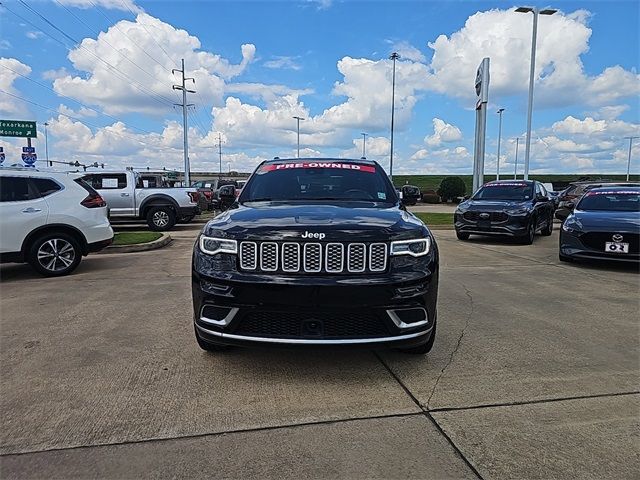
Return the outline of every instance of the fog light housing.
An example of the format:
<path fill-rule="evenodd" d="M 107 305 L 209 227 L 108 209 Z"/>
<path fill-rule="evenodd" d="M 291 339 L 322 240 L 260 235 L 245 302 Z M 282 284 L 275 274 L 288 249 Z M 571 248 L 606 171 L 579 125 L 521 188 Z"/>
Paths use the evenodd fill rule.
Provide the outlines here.
<path fill-rule="evenodd" d="M 396 326 L 401 329 L 410 328 L 426 325 L 429 323 L 428 314 L 426 310 L 421 307 L 416 307 L 412 308 L 394 309 L 387 310 L 387 313 Z"/>

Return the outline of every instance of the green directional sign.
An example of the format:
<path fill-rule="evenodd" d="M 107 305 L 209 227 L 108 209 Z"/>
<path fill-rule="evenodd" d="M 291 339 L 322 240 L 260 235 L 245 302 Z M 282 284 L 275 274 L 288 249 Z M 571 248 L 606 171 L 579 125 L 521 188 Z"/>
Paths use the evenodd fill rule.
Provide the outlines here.
<path fill-rule="evenodd" d="M 167 172 L 167 178 L 171 180 L 174 180 L 178 178 L 178 173 L 174 171 L 171 171 Z"/>
<path fill-rule="evenodd" d="M 0 120 L 0 137 L 11 137 L 32 138 L 36 138 L 37 136 L 36 122 L 16 120 Z"/>

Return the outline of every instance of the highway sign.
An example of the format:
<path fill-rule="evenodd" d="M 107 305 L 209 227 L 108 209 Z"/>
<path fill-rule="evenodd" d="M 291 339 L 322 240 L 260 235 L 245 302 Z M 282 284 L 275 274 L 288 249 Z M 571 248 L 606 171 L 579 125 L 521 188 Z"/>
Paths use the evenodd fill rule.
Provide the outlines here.
<path fill-rule="evenodd" d="M 32 138 L 36 138 L 37 136 L 36 122 L 15 120 L 0 120 L 0 137 L 11 137 Z"/>
<path fill-rule="evenodd" d="M 35 147 L 22 147 L 22 152 L 25 153 L 35 153 Z"/>

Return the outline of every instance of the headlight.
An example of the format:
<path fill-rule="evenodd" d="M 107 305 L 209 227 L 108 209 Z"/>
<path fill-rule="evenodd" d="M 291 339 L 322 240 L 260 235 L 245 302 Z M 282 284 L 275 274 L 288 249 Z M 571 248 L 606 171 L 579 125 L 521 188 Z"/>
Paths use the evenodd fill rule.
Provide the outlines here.
<path fill-rule="evenodd" d="M 199 242 L 199 246 L 201 251 L 207 254 L 212 255 L 219 253 L 237 254 L 237 242 L 236 240 L 208 237 L 201 234 Z"/>
<path fill-rule="evenodd" d="M 426 255 L 430 249 L 430 238 L 423 238 L 425 239 L 420 239 L 401 241 L 397 241 L 391 242 L 391 255 L 410 255 L 416 257 Z"/>
<path fill-rule="evenodd" d="M 578 232 L 582 231 L 583 227 L 579 219 L 574 216 L 569 216 L 562 225 L 562 229 L 567 232 L 573 233 L 574 232 Z"/>
<path fill-rule="evenodd" d="M 518 209 L 506 210 L 505 209 L 505 213 L 507 213 L 509 215 L 517 216 L 521 215 L 525 215 L 529 213 L 529 210 L 525 208 L 516 208 Z"/>

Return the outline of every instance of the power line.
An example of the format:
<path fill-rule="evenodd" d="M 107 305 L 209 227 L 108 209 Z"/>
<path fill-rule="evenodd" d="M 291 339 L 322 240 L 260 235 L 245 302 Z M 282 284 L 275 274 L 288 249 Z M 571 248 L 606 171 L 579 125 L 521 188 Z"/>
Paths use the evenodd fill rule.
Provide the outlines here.
<path fill-rule="evenodd" d="M 23 0 L 19 0 L 19 2 L 53 28 L 80 48 L 88 53 L 102 63 L 106 65 L 118 75 L 121 79 L 125 79 L 129 81 L 132 87 L 134 87 L 145 95 L 163 104 L 171 105 L 172 101 L 169 99 L 153 92 L 149 93 L 143 85 L 133 79 L 128 75 L 94 53 L 54 24 L 41 14 L 30 6 Z M 12 13 L 38 29 L 41 29 L 31 22 L 5 6 L 6 9 Z M 62 44 L 70 51 L 72 50 L 66 45 L 58 40 Z M 46 32 L 43 32 L 54 39 L 56 38 Z"/>
<path fill-rule="evenodd" d="M 52 88 L 45 84 L 33 79 L 32 78 L 20 73 L 5 65 L 0 65 L 4 68 L 11 71 L 17 75 L 38 85 L 51 91 L 57 95 L 63 98 L 67 99 L 76 103 L 83 107 L 96 113 L 107 117 L 119 122 L 123 120 L 108 114 L 86 105 L 81 102 L 77 100 L 57 92 Z M 140 131 L 147 134 L 151 134 L 152 132 L 146 130 L 138 127 L 134 125 L 129 124 L 130 127 Z"/>
<path fill-rule="evenodd" d="M 45 110 L 55 112 L 63 116 L 79 122 L 97 129 L 102 129 L 106 128 L 91 123 L 72 115 L 63 113 L 58 110 L 38 103 L 13 94 L 2 89 L 0 89 L 0 93 L 2 93 L 24 102 L 31 104 Z M 132 139 L 142 145 L 160 150 L 169 150 L 173 152 L 176 150 L 169 147 L 162 147 L 149 144 L 129 134 L 110 130 L 109 133 L 125 138 Z"/>

